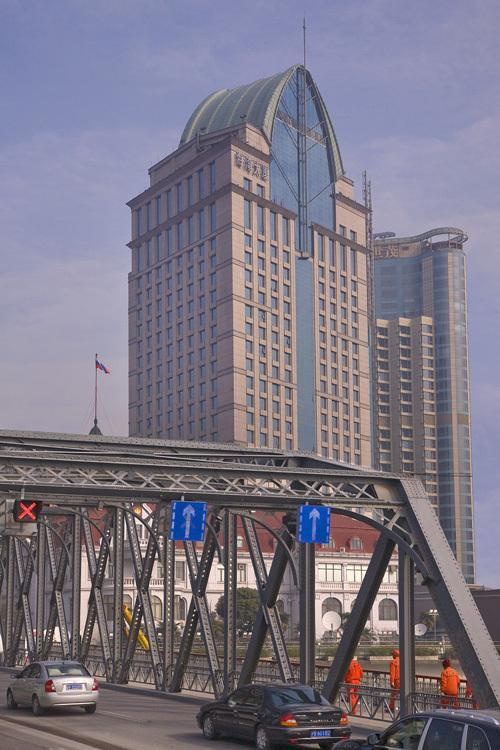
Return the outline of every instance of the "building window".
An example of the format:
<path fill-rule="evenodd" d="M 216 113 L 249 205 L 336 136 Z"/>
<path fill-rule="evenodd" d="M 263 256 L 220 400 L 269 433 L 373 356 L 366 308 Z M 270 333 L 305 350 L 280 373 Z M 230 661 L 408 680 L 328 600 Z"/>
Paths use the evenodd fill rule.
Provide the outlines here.
<path fill-rule="evenodd" d="M 264 235 L 265 233 L 264 218 L 264 207 L 259 205 L 257 205 L 257 220 L 258 234 L 260 235 Z"/>
<path fill-rule="evenodd" d="M 213 232 L 215 231 L 217 226 L 216 215 L 216 205 L 217 204 L 213 203 L 210 206 L 210 231 Z"/>
<path fill-rule="evenodd" d="M 351 550 L 361 550 L 363 549 L 363 545 L 362 540 L 358 537 L 354 537 L 350 539 L 349 545 Z"/>
<path fill-rule="evenodd" d="M 188 206 L 192 206 L 194 202 L 194 194 L 193 177 L 194 176 L 190 175 L 187 180 L 188 186 Z"/>
<path fill-rule="evenodd" d="M 184 207 L 183 202 L 183 194 L 182 183 L 178 183 L 176 186 L 177 211 L 177 213 L 178 213 L 183 210 Z"/>
<path fill-rule="evenodd" d="M 238 563 L 237 568 L 237 582 L 240 583 L 247 583 L 247 565 L 244 563 Z"/>
<path fill-rule="evenodd" d="M 283 217 L 282 224 L 282 241 L 283 245 L 287 245 L 287 247 L 290 243 L 289 230 L 289 220 L 287 217 Z"/>
<path fill-rule="evenodd" d="M 379 621 L 394 621 L 398 619 L 397 604 L 391 599 L 386 598 L 382 600 L 379 604 Z"/>
<path fill-rule="evenodd" d="M 354 564 L 346 564 L 346 581 L 352 583 L 361 583 L 367 570 L 368 565 Z"/>
<path fill-rule="evenodd" d="M 197 174 L 198 180 L 198 199 L 201 200 L 205 197 L 205 191 L 204 172 L 203 168 L 199 170 L 198 170 Z"/>
<path fill-rule="evenodd" d="M 178 595 L 174 596 L 174 621 L 185 621 L 186 617 L 187 606 L 186 599 Z"/>
<path fill-rule="evenodd" d="M 211 193 L 215 192 L 216 188 L 216 168 L 215 161 L 214 161 L 209 164 L 209 179 L 210 193 Z"/>
<path fill-rule="evenodd" d="M 317 568 L 317 578 L 318 582 L 342 582 L 342 565 L 339 563 L 318 563 Z"/>
<path fill-rule="evenodd" d="M 328 612 L 335 612 L 340 615 L 342 614 L 342 604 L 337 598 L 333 597 L 328 597 L 323 601 L 322 606 L 322 617 Z"/>
<path fill-rule="evenodd" d="M 163 607 L 161 599 L 157 596 L 153 595 L 151 599 L 152 607 L 152 611 L 154 619 L 158 622 L 162 622 L 163 618 Z"/>
<path fill-rule="evenodd" d="M 185 582 L 186 576 L 186 565 L 185 561 L 175 561 L 175 580 L 178 582 Z"/>
<path fill-rule="evenodd" d="M 246 229 L 251 229 L 252 225 L 251 218 L 251 203 L 248 199 L 244 199 L 244 225 Z"/>

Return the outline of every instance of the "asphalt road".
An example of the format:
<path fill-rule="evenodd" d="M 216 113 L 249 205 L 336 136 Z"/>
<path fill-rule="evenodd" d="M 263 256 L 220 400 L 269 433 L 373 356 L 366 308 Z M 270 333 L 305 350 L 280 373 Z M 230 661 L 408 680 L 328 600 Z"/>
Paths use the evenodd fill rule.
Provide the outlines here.
<path fill-rule="evenodd" d="M 204 701 L 174 696 L 167 698 L 101 688 L 99 705 L 96 713 L 90 716 L 78 708 L 53 711 L 43 717 L 35 718 L 29 708 L 20 708 L 14 711 L 8 711 L 5 704 L 5 691 L 9 681 L 9 674 L 0 673 L 0 749 L 5 750 L 76 750 L 152 750 L 189 750 L 193 749 L 218 750 L 241 750 L 251 748 L 252 744 L 229 739 L 224 739 L 216 743 L 207 742 L 201 735 L 195 720 L 199 705 Z M 380 727 L 380 723 L 364 722 L 356 727 L 353 736 L 363 737 Z"/>

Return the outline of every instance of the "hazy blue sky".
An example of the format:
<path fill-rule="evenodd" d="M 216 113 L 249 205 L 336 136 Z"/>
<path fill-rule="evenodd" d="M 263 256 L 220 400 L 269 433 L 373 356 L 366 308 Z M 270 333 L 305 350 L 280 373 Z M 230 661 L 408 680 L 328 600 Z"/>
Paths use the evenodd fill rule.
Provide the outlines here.
<path fill-rule="evenodd" d="M 94 351 L 98 352 L 113 374 L 102 377 L 103 429 L 110 434 L 127 433 L 127 291 L 129 212 L 124 203 L 147 186 L 147 167 L 176 147 L 181 130 L 195 105 L 212 90 L 239 85 L 284 69 L 301 58 L 301 18 L 306 4 L 309 30 L 309 65 L 330 111 L 347 171 L 360 189 L 362 169 L 367 169 L 373 184 L 376 228 L 409 235 L 443 224 L 463 227 L 468 233 L 474 468 L 480 582 L 499 585 L 500 488 L 500 357 L 497 330 L 500 322 L 498 245 L 500 234 L 499 202 L 500 62 L 498 39 L 500 4 L 495 0 L 420 0 L 417 4 L 397 0 L 261 1 L 73 0 L 0 0 L 0 224 L 3 240 L 0 300 L 0 426 L 78 432 L 90 429 Z"/>

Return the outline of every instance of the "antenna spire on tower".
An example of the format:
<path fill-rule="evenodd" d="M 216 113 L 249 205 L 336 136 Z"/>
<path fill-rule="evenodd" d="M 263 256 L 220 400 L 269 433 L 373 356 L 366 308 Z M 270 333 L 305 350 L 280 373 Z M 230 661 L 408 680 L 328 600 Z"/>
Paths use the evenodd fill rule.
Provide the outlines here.
<path fill-rule="evenodd" d="M 305 69 L 306 67 L 306 19 L 304 15 L 303 22 L 303 63 Z"/>

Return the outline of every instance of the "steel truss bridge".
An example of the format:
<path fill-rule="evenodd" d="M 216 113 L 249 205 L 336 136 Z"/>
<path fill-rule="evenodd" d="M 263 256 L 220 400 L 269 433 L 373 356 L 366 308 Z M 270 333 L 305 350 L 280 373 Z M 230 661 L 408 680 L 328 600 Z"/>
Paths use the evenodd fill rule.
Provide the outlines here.
<path fill-rule="evenodd" d="M 196 663 L 195 638 L 199 631 L 205 649 L 206 680 L 218 696 L 256 677 L 265 640 L 269 635 L 280 679 L 296 681 L 276 604 L 286 569 L 290 565 L 300 593 L 300 680 L 309 684 L 315 681 L 315 546 L 295 540 L 295 522 L 298 506 L 305 503 L 324 504 L 334 512 L 365 523 L 381 533 L 321 691 L 328 699 L 336 699 L 395 548 L 399 559 L 399 640 L 401 660 L 400 711 L 410 710 L 415 689 L 413 586 L 416 572 L 430 592 L 480 706 L 500 706 L 500 660 L 420 480 L 349 467 L 308 454 L 247 448 L 231 445 L 10 431 L 0 431 L 0 499 L 23 497 L 44 502 L 44 512 L 29 538 L 5 532 L 0 538 L 0 629 L 6 665 L 17 664 L 26 642 L 29 659 L 47 659 L 54 653 L 54 635 L 58 627 L 64 657 L 102 664 L 107 681 L 125 683 L 133 672 L 137 639 L 141 626 L 148 638 L 150 667 L 156 689 L 177 692 L 192 682 L 192 660 Z M 181 498 L 208 502 L 209 522 L 201 551 L 191 542 L 183 542 L 192 595 L 180 644 L 174 646 L 175 543 L 169 540 L 171 502 Z M 236 659 L 237 521 L 242 524 L 258 586 L 260 606 L 244 659 Z M 214 559 L 224 564 L 224 656 L 219 659 L 205 591 Z M 128 637 L 121 631 L 125 548 L 132 558 L 137 593 Z M 280 529 L 267 529 L 277 542 L 269 571 L 265 564 L 255 509 L 284 514 Z M 162 637 L 158 639 L 149 587 L 155 561 L 163 564 L 164 619 Z M 110 561 L 113 566 L 113 636 L 108 631 L 103 595 L 104 574 Z M 148 528 L 147 545 L 142 553 L 133 504 L 147 503 L 154 511 L 140 522 Z M 87 607 L 81 608 L 82 550 L 86 555 L 92 583 Z M 96 626 L 100 637 L 97 657 L 91 640 Z"/>

